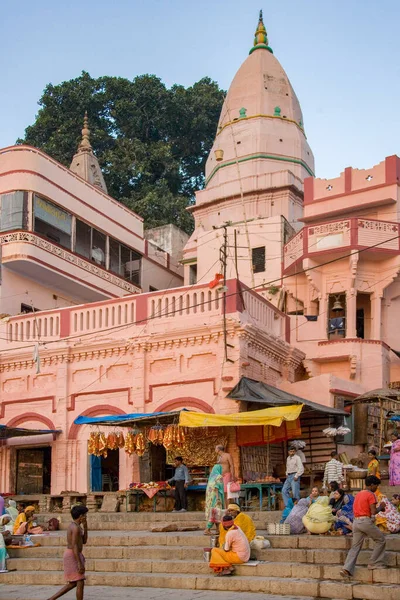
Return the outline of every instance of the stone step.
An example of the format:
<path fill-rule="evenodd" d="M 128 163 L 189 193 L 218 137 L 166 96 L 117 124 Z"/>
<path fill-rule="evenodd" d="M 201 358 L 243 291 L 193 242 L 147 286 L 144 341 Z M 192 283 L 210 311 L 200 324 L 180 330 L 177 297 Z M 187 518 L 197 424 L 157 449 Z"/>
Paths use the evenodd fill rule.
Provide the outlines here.
<path fill-rule="evenodd" d="M 273 549 L 252 550 L 252 556 L 258 560 L 273 562 L 285 562 L 330 565 L 343 565 L 347 551 L 338 549 L 307 550 L 301 549 L 289 549 L 271 548 Z M 153 546 L 86 546 L 84 552 L 86 559 L 134 560 L 140 558 L 140 560 L 156 560 L 163 561 L 171 559 L 171 547 L 163 545 Z M 46 546 L 29 549 L 29 560 L 46 558 L 59 559 L 64 555 L 65 546 Z M 176 546 L 173 550 L 174 558 L 178 560 L 185 560 L 189 553 L 192 560 L 201 560 L 203 556 L 203 548 L 198 546 L 180 547 Z M 27 550 L 9 549 L 10 558 L 17 559 L 15 567 L 19 570 L 25 569 L 25 560 L 28 560 Z M 400 566 L 400 554 L 392 551 L 386 553 L 389 566 Z M 371 551 L 361 551 L 357 564 L 367 566 Z M 27 570 L 31 569 L 28 564 Z"/>
<path fill-rule="evenodd" d="M 197 526 L 204 530 L 206 523 L 204 513 L 196 512 L 177 513 L 167 512 L 140 512 L 138 513 L 88 513 L 88 520 L 89 529 L 102 531 L 117 530 L 139 530 L 148 529 L 155 526 L 174 523 L 181 527 L 188 526 Z M 251 512 L 247 513 L 253 520 L 256 528 L 265 528 L 267 523 L 279 522 L 281 518 L 281 512 L 277 511 L 266 511 L 264 512 Z M 37 515 L 37 522 L 40 524 L 47 523 L 50 518 L 56 518 L 60 520 L 60 529 L 65 530 L 71 521 L 71 516 L 67 513 L 41 513 Z"/>
<path fill-rule="evenodd" d="M 197 591 L 168 588 L 131 588 L 128 596 L 126 587 L 112 587 L 112 600 L 127 600 L 127 598 L 133 598 L 136 600 L 153 600 L 161 597 L 165 600 L 192 600 L 199 595 L 201 595 L 201 600 L 232 600 L 232 595 L 230 592 L 218 591 Z M 60 590 L 59 586 L 31 586 L 25 585 L 15 586 L 2 584 L 0 591 L 0 600 L 41 600 L 52 597 Z M 236 592 L 234 595 L 235 600 L 316 600 L 309 596 L 288 596 L 240 592 Z M 103 586 L 86 586 L 84 594 L 85 600 L 100 600 L 110 597 L 110 589 Z M 72 600 L 74 596 L 73 592 L 67 596 L 68 600 Z"/>
<path fill-rule="evenodd" d="M 118 560 L 102 559 L 88 559 L 86 565 L 87 573 L 100 572 L 125 573 L 145 573 L 184 574 L 199 574 L 210 575 L 210 570 L 208 564 L 202 560 L 186 560 L 178 559 L 174 556 L 173 560 L 155 560 L 139 558 Z M 341 580 L 340 571 L 343 565 L 312 564 L 285 562 L 263 562 L 256 565 L 238 565 L 236 571 L 238 576 L 272 577 L 291 578 L 306 578 L 320 580 Z M 63 571 L 63 562 L 61 558 L 49 558 L 45 561 L 37 558 L 26 558 L 24 559 L 10 559 L 8 566 L 10 570 L 15 569 L 19 572 L 25 572 L 33 569 L 38 572 L 43 571 Z M 364 567 L 357 567 L 353 580 L 366 583 L 400 584 L 400 572 L 399 568 L 387 569 L 379 569 L 371 571 Z"/>
<path fill-rule="evenodd" d="M 210 543 L 209 537 L 197 532 L 177 533 L 173 532 L 165 533 L 150 533 L 146 531 L 134 532 L 124 532 L 114 531 L 107 534 L 100 532 L 89 532 L 89 537 L 87 547 L 96 546 L 150 546 L 207 547 Z M 347 536 L 304 535 L 296 536 L 270 536 L 263 530 L 256 532 L 265 537 L 270 541 L 272 548 L 289 550 L 300 549 L 305 551 L 328 550 L 342 550 L 347 551 L 351 546 L 352 538 Z M 42 547 L 57 546 L 65 546 L 66 540 L 64 532 L 55 534 L 39 536 L 32 536 L 33 541 L 40 543 Z M 387 550 L 400 552 L 400 535 L 387 535 L 386 544 Z M 373 542 L 369 540 L 365 543 L 364 549 L 373 548 Z"/>
<path fill-rule="evenodd" d="M 140 573 L 129 574 L 110 572 L 96 572 L 87 574 L 87 585 L 169 588 L 199 590 L 210 590 L 230 592 L 260 592 L 285 596 L 311 596 L 315 598 L 328 598 L 338 600 L 356 599 L 361 600 L 375 600 L 380 597 L 389 600 L 398 600 L 399 590 L 398 584 L 391 584 L 348 582 L 329 580 L 320 580 L 302 577 L 302 578 L 246 576 L 239 575 L 229 578 L 219 578 L 212 575 L 200 574 Z M 62 572 L 56 571 L 32 571 L 12 572 L 5 574 L 0 574 L 0 583 L 6 583 L 10 585 L 60 585 L 64 584 Z"/>
<path fill-rule="evenodd" d="M 86 569 L 90 572 L 112 572 L 171 573 L 210 574 L 208 564 L 201 560 L 183 560 L 176 557 L 172 560 L 150 560 L 136 557 L 132 560 L 126 559 L 115 561 L 108 559 L 88 559 Z M 299 578 L 304 577 L 316 579 L 341 579 L 340 572 L 342 565 L 310 564 L 286 562 L 274 562 L 270 561 L 261 563 L 255 566 L 246 565 L 238 566 L 237 571 L 238 575 L 270 577 L 274 576 Z M 400 584 L 400 570 L 396 569 L 370 571 L 364 567 L 356 569 L 355 580 L 372 583 L 393 583 Z M 21 571 L 34 568 L 38 570 L 62 570 L 62 559 L 51 559 L 44 561 L 37 559 L 13 559 L 9 568 L 16 568 Z"/>
<path fill-rule="evenodd" d="M 103 512 L 88 513 L 88 523 L 93 522 L 115 522 L 119 521 L 126 522 L 136 522 L 173 521 L 194 521 L 205 522 L 205 513 L 189 511 L 185 512 L 167 512 L 162 511 L 158 512 Z M 282 511 L 249 511 L 245 513 L 255 521 L 279 522 L 282 515 Z M 38 522 L 47 521 L 51 518 L 57 518 L 63 523 L 70 523 L 71 517 L 69 513 L 39 513 L 36 515 Z"/>

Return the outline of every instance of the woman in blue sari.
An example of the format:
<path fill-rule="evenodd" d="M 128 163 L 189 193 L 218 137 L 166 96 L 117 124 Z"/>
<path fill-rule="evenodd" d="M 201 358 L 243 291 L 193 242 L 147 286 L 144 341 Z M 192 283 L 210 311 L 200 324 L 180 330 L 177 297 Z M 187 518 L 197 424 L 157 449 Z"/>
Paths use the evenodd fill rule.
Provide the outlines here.
<path fill-rule="evenodd" d="M 341 497 L 335 498 L 336 501 L 333 505 L 332 511 L 336 518 L 336 521 L 334 525 L 334 529 L 344 536 L 352 532 L 352 526 L 354 518 L 353 508 L 354 500 L 354 496 L 346 493 L 342 490 L 337 490 L 339 491 L 334 493 Z"/>
<path fill-rule="evenodd" d="M 211 531 L 214 525 L 218 533 L 219 529 L 219 524 L 222 520 L 224 501 L 224 486 L 222 474 L 222 464 L 216 464 L 212 469 L 207 483 L 205 505 L 205 513 L 207 521 L 207 525 L 204 534 L 207 535 L 211 534 Z"/>

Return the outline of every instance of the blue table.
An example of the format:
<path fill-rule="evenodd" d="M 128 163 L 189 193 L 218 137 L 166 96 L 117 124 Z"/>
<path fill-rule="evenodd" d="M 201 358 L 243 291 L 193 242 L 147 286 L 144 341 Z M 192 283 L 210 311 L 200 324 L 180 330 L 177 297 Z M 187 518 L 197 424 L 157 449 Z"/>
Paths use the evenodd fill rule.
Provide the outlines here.
<path fill-rule="evenodd" d="M 241 484 L 241 491 L 245 491 L 245 501 L 247 506 L 248 495 L 251 494 L 251 490 L 257 490 L 259 497 L 259 508 L 262 512 L 263 500 L 263 492 L 267 491 L 268 502 L 268 506 L 267 510 L 272 510 L 272 504 L 275 504 L 275 500 L 273 500 L 277 490 L 281 490 L 284 484 L 280 483 L 270 483 L 255 482 L 249 483 Z"/>

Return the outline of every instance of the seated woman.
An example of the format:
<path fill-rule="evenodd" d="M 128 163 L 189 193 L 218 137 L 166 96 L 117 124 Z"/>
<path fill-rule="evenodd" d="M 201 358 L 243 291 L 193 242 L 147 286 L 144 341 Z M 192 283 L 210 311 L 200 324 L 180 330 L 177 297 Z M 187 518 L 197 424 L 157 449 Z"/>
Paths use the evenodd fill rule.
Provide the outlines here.
<path fill-rule="evenodd" d="M 351 533 L 352 529 L 352 525 L 354 518 L 353 509 L 354 497 L 350 494 L 346 493 L 342 488 L 334 492 L 334 496 L 330 502 L 330 506 L 332 507 L 332 513 L 336 518 L 336 520 L 334 528 L 339 534 L 344 535 Z"/>
<path fill-rule="evenodd" d="M 222 465 L 216 463 L 212 469 L 207 484 L 206 492 L 205 511 L 207 521 L 207 525 L 204 534 L 207 535 L 211 534 L 211 531 L 214 525 L 217 533 L 218 532 L 218 528 L 222 518 L 224 502 L 224 486 L 222 474 Z"/>
<path fill-rule="evenodd" d="M 8 506 L 5 510 L 7 515 L 10 517 L 10 522 L 6 525 L 6 529 L 12 533 L 14 529 L 15 521 L 18 516 L 19 513 L 16 507 L 16 502 L 13 500 L 8 500 Z"/>
<path fill-rule="evenodd" d="M 318 499 L 319 495 L 319 490 L 317 487 L 313 487 L 311 493 L 307 498 L 303 498 L 299 500 L 293 508 L 288 516 L 284 521 L 284 524 L 289 524 L 291 529 L 291 533 L 296 535 L 301 534 L 306 532 L 302 519 L 306 514 L 311 504 L 313 504 Z"/>
<path fill-rule="evenodd" d="M 306 514 L 303 518 L 302 521 L 305 527 L 310 534 L 323 534 L 328 532 L 331 528 L 334 518 L 332 514 L 332 509 L 329 505 L 329 501 L 328 497 L 319 497 L 309 508 Z"/>
<path fill-rule="evenodd" d="M 255 537 L 256 535 L 256 529 L 253 521 L 251 517 L 244 513 L 240 512 L 240 508 L 238 504 L 228 504 L 227 515 L 231 516 L 234 520 L 234 524 L 242 530 L 250 544 Z M 226 535 L 226 531 L 221 522 L 219 529 L 219 542 L 221 548 L 225 542 Z"/>
<path fill-rule="evenodd" d="M 226 532 L 226 537 L 222 548 L 212 548 L 209 566 L 213 569 L 217 576 L 233 575 L 235 564 L 242 564 L 248 561 L 250 557 L 250 545 L 244 533 L 239 527 L 235 525 L 232 516 L 225 515 L 222 521 L 222 525 Z"/>
<path fill-rule="evenodd" d="M 9 515 L 0 516 L 0 573 L 7 573 L 6 559 L 9 558 L 6 549 L 6 540 L 9 533 L 6 529 L 6 525 L 9 523 L 10 519 Z"/>
<path fill-rule="evenodd" d="M 375 518 L 375 523 L 378 528 L 385 533 L 398 533 L 400 530 L 400 514 L 398 511 L 396 506 L 390 502 L 388 498 L 378 490 L 375 493 L 379 504 L 385 504 L 385 511 L 379 512 Z"/>
<path fill-rule="evenodd" d="M 13 531 L 14 535 L 19 535 L 30 534 L 34 535 L 43 533 L 43 528 L 34 524 L 34 512 L 35 508 L 33 506 L 29 506 L 25 508 L 24 512 L 19 514 L 15 522 Z"/>

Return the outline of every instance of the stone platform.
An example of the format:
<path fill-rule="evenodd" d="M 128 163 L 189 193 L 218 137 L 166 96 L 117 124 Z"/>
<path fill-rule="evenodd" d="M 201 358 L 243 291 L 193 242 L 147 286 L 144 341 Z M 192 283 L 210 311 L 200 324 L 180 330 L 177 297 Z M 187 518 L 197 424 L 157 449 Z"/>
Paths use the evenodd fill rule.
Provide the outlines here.
<path fill-rule="evenodd" d="M 358 567 L 352 582 L 343 582 L 339 573 L 347 551 L 351 544 L 351 538 L 323 536 L 269 536 L 260 530 L 271 542 L 272 548 L 253 553 L 259 562 L 256 566 L 244 565 L 237 567 L 235 577 L 216 579 L 203 559 L 203 548 L 209 545 L 209 539 L 200 532 L 174 533 L 150 533 L 144 530 L 153 525 L 174 522 L 181 526 L 185 523 L 198 523 L 205 527 L 202 513 L 135 513 L 129 514 L 89 514 L 89 527 L 95 525 L 101 529 L 90 531 L 85 553 L 87 560 L 87 586 L 166 589 L 197 592 L 192 598 L 201 597 L 200 592 L 207 590 L 217 592 L 261 593 L 305 600 L 316 598 L 373 600 L 380 597 L 386 600 L 398 600 L 400 580 L 400 536 L 387 536 L 389 570 L 368 571 L 367 567 L 370 551 L 366 550 L 361 553 Z M 17 570 L 0 576 L 0 600 L 3 600 L 3 585 L 21 589 L 21 596 L 7 596 L 7 600 L 36 598 L 32 595 L 23 596 L 25 586 L 59 586 L 63 584 L 62 557 L 65 547 L 65 533 L 58 532 L 36 538 L 42 545 L 38 548 L 9 550 L 8 568 Z M 262 525 L 273 513 L 253 513 L 256 523 Z M 129 528 L 140 524 L 142 531 Z M 121 522 L 127 528 L 123 532 Z"/>

